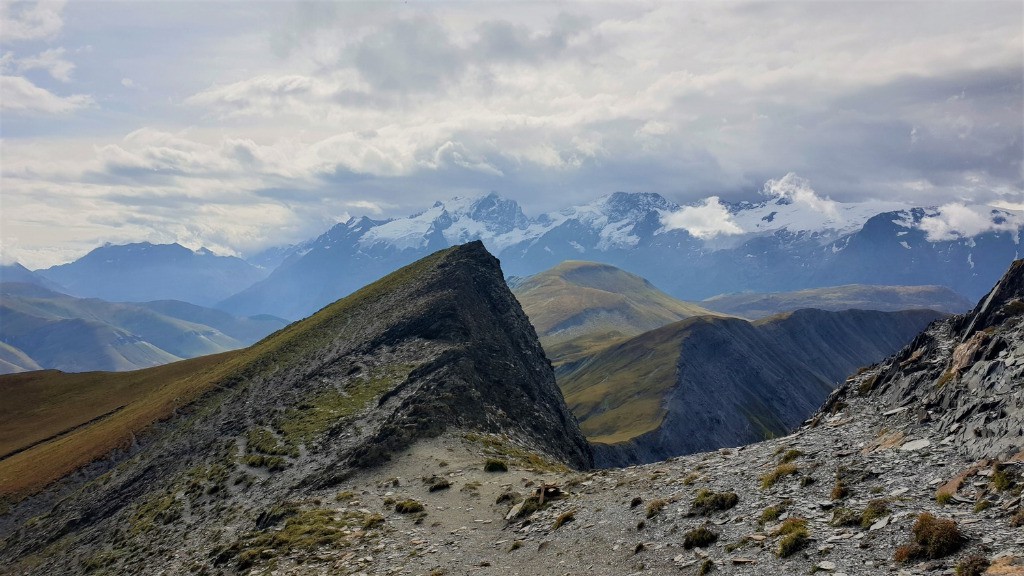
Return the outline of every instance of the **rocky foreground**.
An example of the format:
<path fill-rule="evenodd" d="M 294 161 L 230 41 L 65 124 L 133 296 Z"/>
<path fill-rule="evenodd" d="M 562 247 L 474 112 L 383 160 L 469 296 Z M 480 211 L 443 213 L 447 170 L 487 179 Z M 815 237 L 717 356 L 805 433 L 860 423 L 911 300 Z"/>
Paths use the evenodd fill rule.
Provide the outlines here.
<path fill-rule="evenodd" d="M 578 473 L 523 466 L 500 437 L 450 437 L 418 444 L 412 451 L 381 470 L 354 478 L 339 491 L 310 493 L 302 505 L 324 510 L 334 519 L 357 515 L 374 518 L 374 527 L 353 526 L 340 544 L 285 552 L 270 547 L 253 552 L 273 560 L 255 560 L 253 574 L 429 574 L 433 575 L 638 574 L 806 574 L 819 571 L 835 574 L 944 574 L 974 555 L 997 564 L 991 574 L 1024 574 L 1024 532 L 1019 495 L 1024 465 L 1004 463 L 999 472 L 961 456 L 944 431 L 904 409 L 886 410 L 872 399 L 854 397 L 844 409 L 785 438 L 643 466 Z M 941 558 L 895 562 L 896 549 L 913 541 L 912 526 L 923 511 L 954 521 L 965 540 L 957 551 Z M 736 494 L 736 504 L 724 510 L 695 508 L 703 491 Z M 786 558 L 779 555 L 788 535 L 779 534 L 802 518 L 807 535 Z M 527 515 L 520 502 L 545 486 L 557 487 L 558 496 L 540 505 L 533 499 L 525 507 L 541 506 Z M 488 457 L 511 463 L 508 472 L 484 472 Z M 422 511 L 400 514 L 395 507 L 408 500 L 424 506 Z M 711 542 L 692 545 L 701 530 Z M 1000 483 L 1007 477 L 1016 478 L 1011 487 Z M 838 484 L 846 490 L 842 497 L 835 493 Z"/>

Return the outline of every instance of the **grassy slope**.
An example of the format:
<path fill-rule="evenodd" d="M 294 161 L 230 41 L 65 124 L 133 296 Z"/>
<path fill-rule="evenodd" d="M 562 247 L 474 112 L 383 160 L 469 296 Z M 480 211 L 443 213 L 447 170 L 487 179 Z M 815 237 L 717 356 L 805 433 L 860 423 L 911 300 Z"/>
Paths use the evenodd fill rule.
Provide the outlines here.
<path fill-rule="evenodd" d="M 0 496 L 18 496 L 36 491 L 82 466 L 130 442 L 132 437 L 153 423 L 170 417 L 175 410 L 191 403 L 216 388 L 241 386 L 250 379 L 288 366 L 337 336 L 363 303 L 380 295 L 394 286 L 409 282 L 436 265 L 450 250 L 441 251 L 397 271 L 347 297 L 328 306 L 307 319 L 290 325 L 248 348 L 131 372 L 117 373 L 98 372 L 75 374 L 47 371 L 0 377 L 0 428 L 0 455 L 23 449 L 11 456 L 0 457 Z"/>
<path fill-rule="evenodd" d="M 609 265 L 579 261 L 566 261 L 549 270 L 523 280 L 513 290 L 538 333 L 545 350 L 555 365 L 578 360 L 603 348 L 658 327 L 690 317 L 715 313 L 695 305 L 677 300 L 660 291 L 644 279 Z"/>
<path fill-rule="evenodd" d="M 844 285 L 839 286 L 787 292 L 767 293 L 740 293 L 719 295 L 701 302 L 705 307 L 721 312 L 751 319 L 756 319 L 804 308 L 811 308 L 827 310 L 860 309 L 890 311 L 928 308 L 949 313 L 961 313 L 971 308 L 971 303 L 955 292 L 943 286 L 890 286 Z"/>
<path fill-rule="evenodd" d="M 677 368 L 680 346 L 690 326 L 697 322 L 715 321 L 713 317 L 700 317 L 685 320 L 656 329 L 608 347 L 589 358 L 571 373 L 559 379 L 559 385 L 571 410 L 578 417 L 582 431 L 592 442 L 613 443 L 624 441 L 655 429 L 659 426 L 665 414 L 661 404 L 665 394 L 676 384 Z"/>

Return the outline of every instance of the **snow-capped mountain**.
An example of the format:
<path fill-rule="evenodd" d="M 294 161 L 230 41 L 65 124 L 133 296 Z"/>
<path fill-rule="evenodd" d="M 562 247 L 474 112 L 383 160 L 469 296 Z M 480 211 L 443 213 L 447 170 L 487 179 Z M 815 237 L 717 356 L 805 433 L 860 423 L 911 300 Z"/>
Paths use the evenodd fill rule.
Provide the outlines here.
<path fill-rule="evenodd" d="M 889 202 L 839 203 L 819 196 L 784 179 L 759 202 L 727 203 L 713 197 L 684 207 L 652 193 L 614 193 L 587 204 L 529 218 L 515 201 L 494 195 L 446 200 L 410 217 L 378 221 L 364 217 L 350 219 L 292 252 L 268 277 L 220 304 L 236 314 L 270 313 L 292 319 L 302 317 L 401 266 L 443 247 L 479 239 L 501 260 L 505 275 L 531 275 L 569 259 L 606 262 L 651 280 L 658 287 L 681 299 L 697 299 L 734 291 L 783 291 L 851 283 L 874 284 L 943 284 L 971 298 L 981 296 L 1020 253 L 1019 240 L 1024 221 L 1022 213 L 985 206 L 950 205 L 937 208 L 913 208 Z"/>
<path fill-rule="evenodd" d="M 204 248 L 194 251 L 178 244 L 153 244 L 144 242 L 124 245 L 105 245 L 95 249 L 74 262 L 36 271 L 41 276 L 62 286 L 68 294 L 80 297 L 94 297 L 110 301 L 137 302 L 157 300 L 179 300 L 205 306 L 212 304 L 251 285 L 266 276 L 266 272 L 236 257 L 220 256 Z"/>

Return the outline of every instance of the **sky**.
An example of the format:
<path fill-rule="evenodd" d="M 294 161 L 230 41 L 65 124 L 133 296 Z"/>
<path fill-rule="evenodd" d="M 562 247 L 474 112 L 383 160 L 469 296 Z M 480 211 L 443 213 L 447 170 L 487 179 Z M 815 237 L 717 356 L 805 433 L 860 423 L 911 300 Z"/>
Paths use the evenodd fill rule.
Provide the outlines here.
<path fill-rule="evenodd" d="M 404 216 L 451 196 L 495 192 L 518 201 L 530 216 L 588 201 L 615 191 L 656 192 L 682 204 L 756 199 L 770 184 L 793 174 L 830 202 L 878 199 L 927 206 L 985 203 L 1024 208 L 1024 2 L 1005 2 L 470 2 L 15 2 L 0 0 L 0 258 L 38 268 L 69 261 L 106 242 L 175 242 L 237 256 L 310 238 L 352 215 Z"/>

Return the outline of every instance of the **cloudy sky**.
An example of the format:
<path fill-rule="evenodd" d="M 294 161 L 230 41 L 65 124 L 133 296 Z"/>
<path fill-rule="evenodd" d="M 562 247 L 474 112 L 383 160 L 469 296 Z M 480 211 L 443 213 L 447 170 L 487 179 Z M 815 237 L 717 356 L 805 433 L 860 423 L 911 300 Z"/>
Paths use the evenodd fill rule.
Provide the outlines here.
<path fill-rule="evenodd" d="M 713 195 L 727 201 L 755 198 L 766 182 L 795 172 L 821 196 L 844 202 L 876 197 L 919 205 L 965 202 L 1022 204 L 1024 16 L 1021 2 L 642 2 L 616 3 L 408 2 L 398 3 L 122 2 L 88 1 L 28 3 L 1 0 L 0 38 L 0 256 L 36 268 L 73 259 L 104 242 L 171 241 L 237 255 L 314 236 L 349 215 L 403 216 L 449 196 L 494 191 L 519 201 L 532 216 L 616 191 L 653 191 L 685 204 Z"/>

